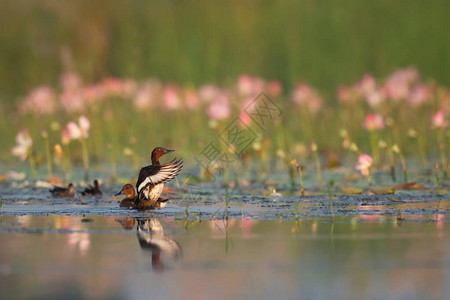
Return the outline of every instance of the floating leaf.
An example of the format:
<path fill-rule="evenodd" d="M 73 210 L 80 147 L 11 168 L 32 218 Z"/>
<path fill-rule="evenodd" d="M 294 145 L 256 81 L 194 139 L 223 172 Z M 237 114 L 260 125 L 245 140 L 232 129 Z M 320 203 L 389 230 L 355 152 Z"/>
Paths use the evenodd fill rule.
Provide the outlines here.
<path fill-rule="evenodd" d="M 361 194 L 362 193 L 362 189 L 353 187 L 348 187 L 346 188 L 342 188 L 342 191 L 344 194 L 351 195 Z"/>
<path fill-rule="evenodd" d="M 391 197 L 387 197 L 387 199 L 392 201 L 399 202 L 405 202 Z"/>
<path fill-rule="evenodd" d="M 374 194 L 378 195 L 385 194 L 394 194 L 395 192 L 395 188 L 391 187 L 369 187 L 369 191 L 373 193 Z"/>
<path fill-rule="evenodd" d="M 345 180 L 350 181 L 357 181 L 361 179 L 362 177 L 361 175 L 352 173 L 353 174 L 348 174 L 345 178 Z"/>
<path fill-rule="evenodd" d="M 405 182 L 405 183 L 392 186 L 391 187 L 391 188 L 400 189 L 424 189 L 424 186 L 415 182 Z"/>

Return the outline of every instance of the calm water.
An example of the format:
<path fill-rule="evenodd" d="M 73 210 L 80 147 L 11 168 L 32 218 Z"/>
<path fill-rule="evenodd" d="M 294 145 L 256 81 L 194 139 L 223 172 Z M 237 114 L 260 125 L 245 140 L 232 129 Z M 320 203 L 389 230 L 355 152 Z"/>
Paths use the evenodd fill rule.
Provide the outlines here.
<path fill-rule="evenodd" d="M 152 217 L 150 212 L 147 217 L 61 216 L 0 216 L 0 285 L 2 298 L 47 298 L 146 299 L 166 298 L 187 299 L 446 299 L 450 297 L 450 216 L 445 214 L 430 215 L 425 217 L 409 216 L 404 217 L 392 216 L 319 217 L 311 219 L 291 220 L 258 220 L 249 218 L 224 220 L 211 220 L 179 219 L 172 217 Z"/>
<path fill-rule="evenodd" d="M 450 182 L 444 179 L 441 184 L 443 194 L 437 195 L 432 175 L 417 173 L 413 178 L 424 186 L 416 190 L 399 190 L 393 195 L 368 195 L 366 181 L 349 183 L 344 173 L 326 175 L 335 182 L 333 186 L 313 186 L 314 177 L 307 180 L 308 197 L 300 197 L 298 191 L 291 191 L 287 178 L 276 180 L 277 193 L 259 181 L 235 189 L 226 210 L 224 204 L 228 195 L 220 184 L 202 184 L 175 187 L 167 208 L 144 212 L 118 208 L 118 198 L 110 196 L 120 191 L 120 185 L 102 187 L 105 196 L 97 197 L 52 198 L 46 189 L 24 184 L 2 184 L 0 191 L 0 299 L 35 298 L 144 299 L 450 299 Z M 351 185 L 366 188 L 363 195 L 343 195 L 341 188 Z M 396 184 L 387 177 L 374 176 L 374 186 L 388 186 Z"/>

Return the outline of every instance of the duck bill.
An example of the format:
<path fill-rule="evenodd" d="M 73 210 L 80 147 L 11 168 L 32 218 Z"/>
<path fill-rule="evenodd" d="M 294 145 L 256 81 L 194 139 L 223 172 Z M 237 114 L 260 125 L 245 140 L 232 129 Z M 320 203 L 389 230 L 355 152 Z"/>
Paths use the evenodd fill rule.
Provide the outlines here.
<path fill-rule="evenodd" d="M 165 150 L 165 154 L 172 152 L 176 151 L 175 150 L 163 149 Z"/>
<path fill-rule="evenodd" d="M 118 196 L 123 194 L 123 193 L 122 189 L 121 191 L 114 195 L 114 196 Z"/>

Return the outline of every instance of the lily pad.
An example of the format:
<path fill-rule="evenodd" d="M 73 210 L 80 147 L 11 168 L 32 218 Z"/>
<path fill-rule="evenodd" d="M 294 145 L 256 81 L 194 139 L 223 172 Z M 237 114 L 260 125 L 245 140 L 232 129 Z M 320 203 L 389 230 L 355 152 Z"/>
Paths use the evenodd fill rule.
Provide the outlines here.
<path fill-rule="evenodd" d="M 374 194 L 378 195 L 385 194 L 394 194 L 395 192 L 395 188 L 391 187 L 369 187 L 369 191 Z"/>
<path fill-rule="evenodd" d="M 345 194 L 350 195 L 362 194 L 362 190 L 361 188 L 349 187 L 344 187 L 346 188 L 342 188 L 342 192 Z"/>
<path fill-rule="evenodd" d="M 415 182 L 406 182 L 404 183 L 392 186 L 391 187 L 391 188 L 400 189 L 424 189 L 424 186 Z"/>
<path fill-rule="evenodd" d="M 389 187 L 369 187 L 369 191 L 374 194 L 376 195 L 380 195 L 393 194 L 395 193 L 395 188 L 391 186 L 387 186 Z"/>

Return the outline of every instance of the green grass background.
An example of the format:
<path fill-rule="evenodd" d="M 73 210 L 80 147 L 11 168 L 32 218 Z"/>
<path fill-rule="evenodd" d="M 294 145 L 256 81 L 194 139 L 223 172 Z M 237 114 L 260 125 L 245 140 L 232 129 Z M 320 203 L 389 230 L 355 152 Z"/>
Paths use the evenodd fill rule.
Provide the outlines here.
<path fill-rule="evenodd" d="M 358 0 L 242 1 L 221 1 L 199 0 L 190 1 L 144 0 L 78 1 L 40 0 L 35 1 L 17 0 L 3 0 L 0 4 L 0 102 L 13 102 L 31 88 L 43 83 L 56 84 L 59 75 L 64 68 L 69 66 L 81 73 L 88 83 L 105 76 L 130 77 L 140 79 L 155 76 L 165 81 L 198 85 L 205 82 L 226 83 L 244 72 L 266 78 L 277 78 L 289 87 L 301 79 L 328 93 L 333 93 L 337 84 L 352 82 L 366 72 L 371 72 L 378 77 L 385 76 L 397 67 L 415 65 L 425 78 L 433 78 L 446 85 L 450 85 L 450 41 L 448 37 L 450 2 L 446 0 L 372 0 L 362 1 Z"/>

